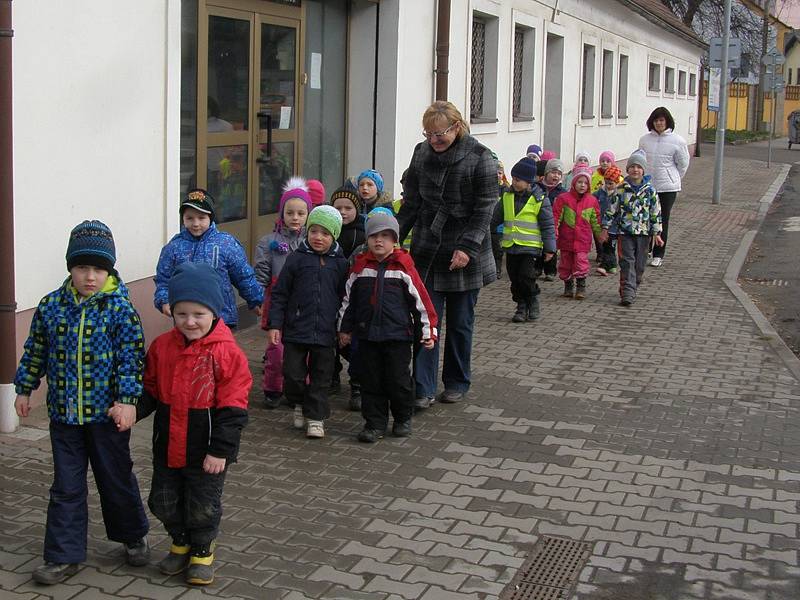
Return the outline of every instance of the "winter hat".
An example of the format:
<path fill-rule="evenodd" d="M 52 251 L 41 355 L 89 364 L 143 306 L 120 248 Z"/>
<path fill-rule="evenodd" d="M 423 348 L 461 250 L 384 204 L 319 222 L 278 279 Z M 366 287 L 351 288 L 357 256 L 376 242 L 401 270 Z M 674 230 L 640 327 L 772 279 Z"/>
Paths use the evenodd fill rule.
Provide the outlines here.
<path fill-rule="evenodd" d="M 343 186 L 333 192 L 330 199 L 330 204 L 333 205 L 337 199 L 345 198 L 353 204 L 357 212 L 360 213 L 363 207 L 363 203 L 360 197 L 350 186 Z"/>
<path fill-rule="evenodd" d="M 71 269 L 77 265 L 90 265 L 114 273 L 114 266 L 116 261 L 115 246 L 112 233 L 109 227 L 98 220 L 86 220 L 73 228 L 70 234 L 66 255 L 67 269 Z"/>
<path fill-rule="evenodd" d="M 585 160 L 587 164 L 591 164 L 591 161 L 589 153 L 581 150 L 581 151 L 576 152 L 575 159 L 575 163 L 576 163 L 581 159 L 585 159 Z"/>
<path fill-rule="evenodd" d="M 540 156 L 541 160 L 549 161 L 550 160 L 556 158 L 556 153 L 552 151 L 548 150 L 544 150 Z"/>
<path fill-rule="evenodd" d="M 383 211 L 378 211 L 374 210 L 369 213 L 366 224 L 366 237 L 370 236 L 386 230 L 391 230 L 395 237 L 396 242 L 399 238 L 399 225 L 393 214 L 387 214 Z"/>
<path fill-rule="evenodd" d="M 564 170 L 564 166 L 563 161 L 557 158 L 552 158 L 547 161 L 545 169 L 545 175 L 550 172 L 557 170 L 563 174 Z"/>
<path fill-rule="evenodd" d="M 606 160 L 612 163 L 616 162 L 615 156 L 613 152 L 609 150 L 607 150 L 602 152 L 599 156 L 599 162 Z"/>
<path fill-rule="evenodd" d="M 640 149 L 635 150 L 627 160 L 626 169 L 632 165 L 637 165 L 641 166 L 643 170 L 647 171 L 647 161 L 645 153 Z"/>
<path fill-rule="evenodd" d="M 530 156 L 531 154 L 535 155 L 536 160 L 537 159 L 541 158 L 542 150 L 540 146 L 536 145 L 529 145 L 526 151 L 526 155 Z"/>
<path fill-rule="evenodd" d="M 573 167 L 572 174 L 572 186 L 574 187 L 576 182 L 579 177 L 586 177 L 589 183 L 591 182 L 591 178 L 593 173 L 591 168 L 586 165 L 577 164 Z"/>
<path fill-rule="evenodd" d="M 342 224 L 342 217 L 338 210 L 329 205 L 321 205 L 314 208 L 310 213 L 307 222 L 307 229 L 314 225 L 319 225 L 325 229 L 337 240 L 341 232 Z"/>
<path fill-rule="evenodd" d="M 357 178 L 356 183 L 358 185 L 362 179 L 367 178 L 371 179 L 376 185 L 378 194 L 383 193 L 384 189 L 384 181 L 382 175 L 376 170 L 372 169 L 368 169 L 359 174 Z"/>
<path fill-rule="evenodd" d="M 313 179 L 307 180 L 307 187 L 309 195 L 311 199 L 312 206 L 318 206 L 324 204 L 326 195 L 324 185 L 319 180 Z"/>
<path fill-rule="evenodd" d="M 215 221 L 215 203 L 214 199 L 206 190 L 199 188 L 194 188 L 189 191 L 186 197 L 181 204 L 180 209 L 181 216 L 183 215 L 185 208 L 189 207 L 201 212 L 209 215 L 212 222 Z"/>
<path fill-rule="evenodd" d="M 280 199 L 278 212 L 279 218 L 282 222 L 285 205 L 290 199 L 298 199 L 304 201 L 309 212 L 313 209 L 313 203 L 309 191 L 306 180 L 301 177 L 294 176 L 289 179 L 283 187 L 284 191 Z"/>
<path fill-rule="evenodd" d="M 605 169 L 603 176 L 605 180 L 610 180 L 616 182 L 620 181 L 621 177 L 621 170 L 617 166 L 613 165 Z"/>
<path fill-rule="evenodd" d="M 367 215 L 368 219 L 371 215 L 378 214 L 384 214 L 394 216 L 394 212 L 389 208 L 385 206 L 374 207 Z"/>
<path fill-rule="evenodd" d="M 224 301 L 220 276 L 216 270 L 208 263 L 185 262 L 177 266 L 168 284 L 168 300 L 170 307 L 174 308 L 176 304 L 182 301 L 189 301 L 204 305 L 212 311 L 215 317 L 219 316 L 224 306 Z"/>
<path fill-rule="evenodd" d="M 534 159 L 528 157 L 524 157 L 517 162 L 511 169 L 511 174 L 512 178 L 516 178 L 524 181 L 531 185 L 536 182 L 536 163 Z"/>

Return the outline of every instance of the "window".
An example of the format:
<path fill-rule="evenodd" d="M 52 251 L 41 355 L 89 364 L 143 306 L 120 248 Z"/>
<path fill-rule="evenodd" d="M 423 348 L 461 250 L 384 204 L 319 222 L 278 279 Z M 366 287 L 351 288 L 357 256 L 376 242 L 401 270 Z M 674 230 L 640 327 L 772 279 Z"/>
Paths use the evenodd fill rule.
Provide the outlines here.
<path fill-rule="evenodd" d="M 648 84 L 648 90 L 654 92 L 660 91 L 660 65 L 657 63 L 651 62 L 649 63 Z"/>
<path fill-rule="evenodd" d="M 602 69 L 601 107 L 601 118 L 609 118 L 613 117 L 613 76 L 614 52 L 607 50 L 603 50 Z"/>
<path fill-rule="evenodd" d="M 594 118 L 594 94 L 595 72 L 595 46 L 590 44 L 583 44 L 583 69 L 581 97 L 581 118 L 586 119 L 590 119 Z"/>
<path fill-rule="evenodd" d="M 664 84 L 664 88 L 666 93 L 675 94 L 675 69 L 671 67 L 665 67 L 665 71 L 664 75 L 665 79 Z"/>
<path fill-rule="evenodd" d="M 498 37 L 498 18 L 480 13 L 474 13 L 472 27 L 471 87 L 470 92 L 470 121 L 475 122 L 496 122 L 497 51 Z"/>
<path fill-rule="evenodd" d="M 792 71 L 789 67 L 789 69 L 787 69 L 788 75 L 787 85 L 792 85 Z"/>
<path fill-rule="evenodd" d="M 678 93 L 681 95 L 686 95 L 687 91 L 686 87 L 687 81 L 687 75 L 686 71 L 680 70 L 678 76 Z"/>
<path fill-rule="evenodd" d="M 696 77 L 697 77 L 695 73 L 690 73 L 689 76 L 689 91 L 688 89 L 689 96 L 695 96 L 697 92 L 696 91 Z"/>
<path fill-rule="evenodd" d="M 515 28 L 514 43 L 513 86 L 513 98 L 512 115 L 514 121 L 533 121 L 533 93 L 534 71 L 535 30 L 518 24 Z"/>
<path fill-rule="evenodd" d="M 619 74 L 618 85 L 617 108 L 617 114 L 618 118 L 627 118 L 627 104 L 628 82 L 628 55 L 619 54 Z"/>

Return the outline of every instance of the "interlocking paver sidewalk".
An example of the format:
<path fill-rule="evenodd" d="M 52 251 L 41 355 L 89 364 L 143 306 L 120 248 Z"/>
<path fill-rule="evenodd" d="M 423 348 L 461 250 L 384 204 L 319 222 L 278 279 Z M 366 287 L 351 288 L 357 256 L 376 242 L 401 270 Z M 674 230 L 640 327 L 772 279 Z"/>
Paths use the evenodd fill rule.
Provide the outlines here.
<path fill-rule="evenodd" d="M 345 397 L 337 397 L 324 441 L 310 441 L 291 428 L 290 412 L 262 410 L 256 389 L 239 463 L 229 473 L 216 583 L 201 592 L 158 574 L 154 566 L 138 570 L 121 565 L 121 551 L 104 539 L 96 494 L 91 492 L 90 556 L 84 568 L 64 585 L 47 588 L 32 585 L 28 576 L 40 558 L 51 461 L 48 440 L 29 427 L 18 436 L 0 436 L 0 500 L 5 514 L 0 539 L 0 595 L 4 598 L 255 598 L 476 599 L 497 597 L 541 534 L 592 542 L 592 557 L 581 574 L 576 599 L 715 598 L 794 599 L 800 597 L 797 530 L 800 493 L 800 387 L 721 279 L 746 229 L 754 223 L 760 198 L 780 172 L 755 161 L 727 159 L 723 205 L 710 205 L 712 157 L 694 159 L 674 213 L 667 260 L 660 270 L 648 269 L 638 302 L 630 310 L 616 306 L 616 278 L 591 277 L 587 301 L 559 299 L 560 283 L 544 283 L 542 319 L 534 324 L 511 324 L 512 304 L 505 279 L 481 292 L 473 356 L 474 387 L 466 403 L 434 407 L 415 419 L 413 438 L 384 440 L 368 448 L 354 441 L 361 419 L 345 410 Z M 149 490 L 149 423 L 135 431 L 133 447 L 142 490 Z M 262 331 L 251 329 L 238 334 L 257 374 L 264 342 Z M 168 545 L 159 525 L 152 521 L 156 554 Z M 32 425 L 43 427 L 41 410 Z"/>

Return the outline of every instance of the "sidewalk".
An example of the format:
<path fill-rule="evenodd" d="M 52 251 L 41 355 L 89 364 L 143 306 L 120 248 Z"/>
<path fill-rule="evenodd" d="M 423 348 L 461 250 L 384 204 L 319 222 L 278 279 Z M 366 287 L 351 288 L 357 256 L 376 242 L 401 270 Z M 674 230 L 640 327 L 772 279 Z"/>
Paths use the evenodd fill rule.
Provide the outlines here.
<path fill-rule="evenodd" d="M 797 599 L 800 595 L 797 529 L 800 494 L 800 387 L 722 280 L 745 231 L 755 219 L 760 198 L 782 169 L 751 160 L 725 158 L 725 195 L 720 206 L 710 205 L 713 154 L 694 160 L 674 212 L 667 259 L 661 269 L 648 269 L 638 302 L 630 309 L 617 306 L 616 278 L 591 277 L 585 302 L 559 298 L 561 283 L 543 283 L 542 319 L 535 324 L 510 324 L 513 307 L 506 278 L 480 292 L 473 359 L 474 383 L 469 399 L 460 405 L 436 405 L 414 421 L 414 438 L 388 438 L 369 448 L 355 442 L 361 418 L 347 411 L 344 393 L 333 400 L 334 410 L 323 441 L 310 441 L 292 429 L 289 410 L 263 411 L 257 384 L 252 396 L 251 423 L 245 432 L 240 459 L 228 477 L 216 583 L 201 592 L 159 574 L 153 566 L 138 570 L 121 565 L 121 550 L 105 540 L 96 495 L 92 490 L 89 560 L 66 584 L 47 589 L 33 585 L 28 576 L 40 559 L 50 467 L 49 441 L 29 427 L 15 437 L 0 435 L 0 500 L 5 514 L 0 555 L 0 596 L 5 599 L 126 597 L 191 600 L 209 597 L 301 600 L 307 598 L 465 600 L 497 597 L 542 536 L 557 536 L 590 543 L 590 558 L 579 574 L 576 599 Z M 142 490 L 149 490 L 149 422 L 135 431 L 134 454 Z M 258 378 L 265 333 L 253 328 L 238 334 Z M 156 556 L 169 545 L 159 524 L 152 520 Z M 43 427 L 41 410 L 32 425 Z"/>

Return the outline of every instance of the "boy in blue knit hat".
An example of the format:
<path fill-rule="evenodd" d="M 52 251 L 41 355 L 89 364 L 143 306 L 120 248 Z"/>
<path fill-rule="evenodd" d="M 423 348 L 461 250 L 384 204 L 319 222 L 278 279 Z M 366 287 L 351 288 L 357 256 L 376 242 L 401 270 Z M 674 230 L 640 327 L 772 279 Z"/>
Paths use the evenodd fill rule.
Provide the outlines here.
<path fill-rule="evenodd" d="M 139 317 L 115 268 L 116 255 L 112 232 L 103 222 L 93 220 L 82 222 L 71 231 L 66 257 L 69 276 L 61 287 L 45 296 L 36 309 L 14 382 L 17 395 L 15 407 L 19 417 L 28 417 L 30 410 L 30 395 L 46 376 L 48 384 L 47 399 L 53 456 L 54 478 L 50 491 L 44 546 L 44 564 L 34 570 L 33 579 L 40 584 L 56 584 L 77 572 L 78 564 L 86 559 L 88 516 L 87 464 L 91 464 L 100 498 L 106 533 L 109 539 L 124 544 L 128 565 L 143 566 L 149 561 L 148 526 L 131 460 L 128 428 L 135 418 L 137 400 L 142 395 L 142 371 L 144 355 L 144 337 Z"/>
<path fill-rule="evenodd" d="M 358 194 L 362 202 L 362 214 L 367 214 L 373 209 L 379 206 L 386 206 L 391 209 L 391 204 L 392 200 L 391 195 L 385 192 L 384 180 L 380 172 L 374 169 L 367 169 L 358 175 L 356 179 Z"/>

